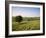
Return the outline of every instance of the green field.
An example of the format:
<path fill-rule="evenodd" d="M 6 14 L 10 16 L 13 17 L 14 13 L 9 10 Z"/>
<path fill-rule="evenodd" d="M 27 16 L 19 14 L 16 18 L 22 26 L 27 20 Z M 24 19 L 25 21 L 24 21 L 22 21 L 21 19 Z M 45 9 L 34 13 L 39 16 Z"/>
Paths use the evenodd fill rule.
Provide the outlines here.
<path fill-rule="evenodd" d="M 23 21 L 20 23 L 19 23 L 15 21 L 15 17 L 13 17 L 12 20 L 12 31 L 21 31 L 32 30 L 40 30 L 40 17 L 31 17 L 33 18 L 29 17 L 23 17 Z"/>

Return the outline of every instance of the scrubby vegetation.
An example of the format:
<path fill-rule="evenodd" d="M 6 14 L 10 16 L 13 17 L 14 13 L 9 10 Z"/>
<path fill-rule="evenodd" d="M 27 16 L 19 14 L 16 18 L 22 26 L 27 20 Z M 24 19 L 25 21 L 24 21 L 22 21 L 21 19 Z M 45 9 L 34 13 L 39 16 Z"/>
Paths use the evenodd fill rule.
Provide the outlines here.
<path fill-rule="evenodd" d="M 19 23 L 15 21 L 15 17 L 12 17 L 12 31 L 19 31 L 30 30 L 40 30 L 40 17 L 23 17 L 23 21 L 22 19 L 21 23 Z"/>

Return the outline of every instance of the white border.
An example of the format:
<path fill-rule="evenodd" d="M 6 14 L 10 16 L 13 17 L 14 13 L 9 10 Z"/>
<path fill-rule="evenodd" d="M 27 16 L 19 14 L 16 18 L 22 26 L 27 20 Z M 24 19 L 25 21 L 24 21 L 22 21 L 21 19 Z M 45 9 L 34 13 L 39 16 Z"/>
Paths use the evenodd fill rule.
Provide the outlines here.
<path fill-rule="evenodd" d="M 39 33 L 43 33 L 43 16 L 42 18 L 43 14 L 43 6 L 41 5 L 28 5 L 16 4 L 9 4 L 9 35 L 14 35 L 25 34 L 34 34 Z M 25 7 L 33 7 L 40 8 L 40 30 L 36 30 L 28 31 L 12 31 L 12 6 L 16 7 L 14 6 Z"/>

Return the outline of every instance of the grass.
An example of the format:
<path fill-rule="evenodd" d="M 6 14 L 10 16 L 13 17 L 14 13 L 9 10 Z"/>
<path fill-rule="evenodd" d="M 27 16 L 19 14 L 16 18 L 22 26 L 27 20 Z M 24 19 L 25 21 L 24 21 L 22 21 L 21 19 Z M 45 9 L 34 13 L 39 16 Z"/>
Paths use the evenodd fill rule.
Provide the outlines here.
<path fill-rule="evenodd" d="M 14 21 L 12 24 L 12 31 L 19 31 L 30 30 L 40 30 L 40 20 L 34 20 L 30 21 L 23 21 L 20 23 Z"/>

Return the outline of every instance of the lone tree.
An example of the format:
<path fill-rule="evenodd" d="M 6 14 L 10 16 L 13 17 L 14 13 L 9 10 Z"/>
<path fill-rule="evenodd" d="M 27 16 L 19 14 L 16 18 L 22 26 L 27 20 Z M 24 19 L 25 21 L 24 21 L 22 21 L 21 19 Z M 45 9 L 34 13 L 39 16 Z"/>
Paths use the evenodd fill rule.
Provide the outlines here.
<path fill-rule="evenodd" d="M 15 19 L 15 21 L 19 23 L 23 20 L 22 16 L 18 15 L 20 16 L 16 16 Z"/>

